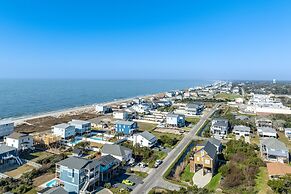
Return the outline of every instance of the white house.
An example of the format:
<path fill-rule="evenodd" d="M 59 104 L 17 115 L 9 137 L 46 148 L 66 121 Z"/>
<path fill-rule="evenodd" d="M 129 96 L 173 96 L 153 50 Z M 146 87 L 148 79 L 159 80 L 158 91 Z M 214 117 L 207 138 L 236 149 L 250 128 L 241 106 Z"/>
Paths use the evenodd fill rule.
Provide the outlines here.
<path fill-rule="evenodd" d="M 70 125 L 66 123 L 61 123 L 63 124 L 60 124 L 53 126 L 52 132 L 53 130 L 54 135 L 58 136 L 64 139 L 67 139 L 71 137 L 74 137 L 76 133 L 75 128 L 75 127 Z"/>
<path fill-rule="evenodd" d="M 110 107 L 109 106 L 101 105 L 96 105 L 95 110 L 97 111 L 95 112 L 101 113 L 105 113 L 110 112 Z"/>
<path fill-rule="evenodd" d="M 224 119 L 214 119 L 212 122 L 212 124 L 210 130 L 214 137 L 218 138 L 222 138 L 226 137 L 227 133 L 228 135 L 229 128 L 229 124 L 228 120 Z"/>
<path fill-rule="evenodd" d="M 21 133 L 13 132 L 13 133 L 6 137 L 5 140 L 6 145 L 9 146 L 16 148 L 17 150 L 21 150 L 32 149 L 33 147 L 33 139 L 31 135 Z"/>
<path fill-rule="evenodd" d="M 130 161 L 132 158 L 132 150 L 123 146 L 122 146 L 115 144 L 104 144 L 101 151 L 101 155 L 103 156 L 107 155 L 111 155 L 115 158 L 121 161 L 126 162 Z"/>
<path fill-rule="evenodd" d="M 243 137 L 250 136 L 251 129 L 249 129 L 251 128 L 246 126 L 240 125 L 236 125 L 238 126 L 234 126 L 233 131 L 234 134 L 240 136 L 245 136 Z"/>
<path fill-rule="evenodd" d="M 257 130 L 258 135 L 261 137 L 272 137 L 277 138 L 277 134 L 276 130 L 270 127 L 258 127 Z"/>
<path fill-rule="evenodd" d="M 122 111 L 116 111 L 114 112 L 113 113 L 113 118 L 119 120 L 126 120 L 130 117 L 129 116 L 128 112 Z"/>
<path fill-rule="evenodd" d="M 89 133 L 91 130 L 91 122 L 87 121 L 79 120 L 75 120 L 73 119 L 70 123 L 69 121 L 69 125 L 73 126 L 75 127 L 75 131 L 77 135 L 78 134 L 81 135 L 85 133 Z"/>
<path fill-rule="evenodd" d="M 285 128 L 285 135 L 290 141 L 291 139 L 291 128 Z"/>
<path fill-rule="evenodd" d="M 12 122 L 8 120 L 0 120 L 0 137 L 3 137 L 11 134 L 14 130 L 14 122 Z"/>
<path fill-rule="evenodd" d="M 166 118 L 166 122 L 167 126 L 180 127 L 184 127 L 185 125 L 185 117 L 184 115 L 174 114 L 171 113 L 167 115 Z"/>
<path fill-rule="evenodd" d="M 154 146 L 157 142 L 157 138 L 152 134 L 147 131 L 143 131 L 145 132 L 134 134 L 133 137 L 133 145 L 137 145 L 137 144 L 141 146 L 142 147 L 150 147 Z"/>

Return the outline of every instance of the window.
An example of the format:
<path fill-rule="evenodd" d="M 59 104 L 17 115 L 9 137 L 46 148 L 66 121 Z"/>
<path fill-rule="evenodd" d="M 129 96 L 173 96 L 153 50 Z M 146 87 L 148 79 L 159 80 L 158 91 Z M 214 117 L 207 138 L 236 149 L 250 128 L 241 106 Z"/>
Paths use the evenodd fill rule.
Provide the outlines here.
<path fill-rule="evenodd" d="M 210 160 L 206 159 L 205 162 L 205 164 L 210 164 Z"/>
<path fill-rule="evenodd" d="M 200 159 L 201 158 L 197 157 L 197 161 L 200 161 Z"/>

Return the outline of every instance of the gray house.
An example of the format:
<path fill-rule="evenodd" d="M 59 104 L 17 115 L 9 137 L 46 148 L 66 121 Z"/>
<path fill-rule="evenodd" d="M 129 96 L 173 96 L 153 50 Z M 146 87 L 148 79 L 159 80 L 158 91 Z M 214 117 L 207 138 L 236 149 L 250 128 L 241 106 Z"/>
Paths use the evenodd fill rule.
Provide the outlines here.
<path fill-rule="evenodd" d="M 83 158 L 75 157 L 71 157 L 61 161 L 56 164 L 56 177 L 59 181 L 59 185 L 63 185 L 65 190 L 70 193 L 83 193 L 92 192 L 96 190 L 99 184 L 100 180 L 100 163 L 98 160 L 94 159 L 92 160 Z"/>
<path fill-rule="evenodd" d="M 277 139 L 273 138 L 265 138 L 260 140 L 260 147 L 261 155 L 263 158 L 263 159 L 271 162 L 275 162 L 288 163 L 289 161 L 289 153 L 288 149 L 285 144 Z"/>

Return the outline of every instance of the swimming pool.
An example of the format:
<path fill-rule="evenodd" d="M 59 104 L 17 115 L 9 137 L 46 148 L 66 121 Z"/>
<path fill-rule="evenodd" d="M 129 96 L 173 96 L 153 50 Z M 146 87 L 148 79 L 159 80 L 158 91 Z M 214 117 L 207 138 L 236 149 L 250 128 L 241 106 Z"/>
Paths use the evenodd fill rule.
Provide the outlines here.
<path fill-rule="evenodd" d="M 94 140 L 103 141 L 103 138 L 102 137 L 98 137 L 94 136 L 95 137 L 90 137 L 90 139 Z"/>
<path fill-rule="evenodd" d="M 55 179 L 52 180 L 46 183 L 46 186 L 49 187 L 53 187 L 57 186 L 57 180 Z"/>

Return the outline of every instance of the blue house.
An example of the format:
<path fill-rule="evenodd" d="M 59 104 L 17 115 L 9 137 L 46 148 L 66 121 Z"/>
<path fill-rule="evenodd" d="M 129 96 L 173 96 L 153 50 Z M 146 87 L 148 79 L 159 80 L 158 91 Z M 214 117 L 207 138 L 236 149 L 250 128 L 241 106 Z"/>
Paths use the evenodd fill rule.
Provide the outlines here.
<path fill-rule="evenodd" d="M 133 131 L 137 129 L 137 127 L 138 127 L 136 122 L 129 121 L 119 120 L 115 122 L 115 132 L 117 132 L 122 133 L 126 135 L 132 134 Z"/>
<path fill-rule="evenodd" d="M 100 181 L 104 182 L 108 181 L 113 177 L 118 174 L 118 168 L 120 167 L 121 163 L 122 162 L 111 155 L 105 155 L 98 159 L 98 160 L 100 164 Z"/>
<path fill-rule="evenodd" d="M 21 165 L 22 163 L 21 159 L 18 157 L 18 153 L 16 148 L 2 144 L 0 146 L 0 169 L 4 169 L 8 167 L 10 167 L 15 164 Z"/>
<path fill-rule="evenodd" d="M 76 194 L 96 191 L 97 188 L 99 184 L 100 172 L 100 164 L 98 160 L 94 159 L 92 160 L 83 158 L 75 157 L 72 157 L 65 159 L 56 164 L 56 177 L 59 181 L 59 184 L 64 186 L 64 188 L 67 192 Z"/>

